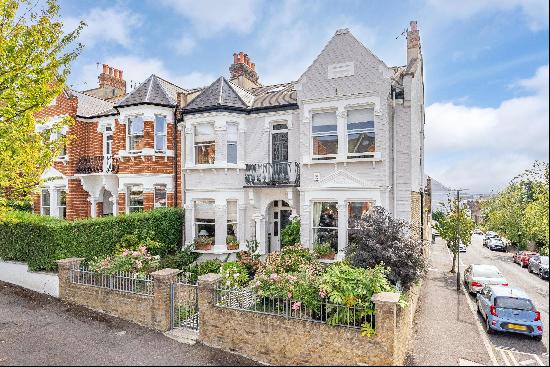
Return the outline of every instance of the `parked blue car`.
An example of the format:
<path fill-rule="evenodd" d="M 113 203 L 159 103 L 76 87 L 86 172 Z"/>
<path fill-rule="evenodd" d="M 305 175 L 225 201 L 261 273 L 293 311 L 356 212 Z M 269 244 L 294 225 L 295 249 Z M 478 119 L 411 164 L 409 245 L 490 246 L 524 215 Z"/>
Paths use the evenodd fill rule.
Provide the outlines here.
<path fill-rule="evenodd" d="M 486 331 L 490 334 L 496 331 L 524 334 L 531 336 L 538 341 L 542 340 L 543 330 L 543 326 L 539 311 L 537 311 L 529 296 L 521 290 L 514 288 L 499 286 L 485 286 L 477 296 L 477 306 L 478 310 L 486 321 Z"/>

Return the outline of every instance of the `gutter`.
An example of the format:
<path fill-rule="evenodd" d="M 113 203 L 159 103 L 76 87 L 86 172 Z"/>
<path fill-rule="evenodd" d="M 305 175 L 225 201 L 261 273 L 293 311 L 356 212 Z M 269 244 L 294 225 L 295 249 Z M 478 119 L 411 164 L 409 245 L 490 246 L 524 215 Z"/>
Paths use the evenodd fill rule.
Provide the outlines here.
<path fill-rule="evenodd" d="M 392 135 L 393 165 L 393 176 L 392 180 L 393 198 L 393 205 L 394 219 L 397 214 L 397 201 L 396 168 L 397 164 L 396 163 L 396 138 L 395 115 L 396 113 L 395 108 L 396 104 L 395 103 L 395 90 L 392 90 Z"/>

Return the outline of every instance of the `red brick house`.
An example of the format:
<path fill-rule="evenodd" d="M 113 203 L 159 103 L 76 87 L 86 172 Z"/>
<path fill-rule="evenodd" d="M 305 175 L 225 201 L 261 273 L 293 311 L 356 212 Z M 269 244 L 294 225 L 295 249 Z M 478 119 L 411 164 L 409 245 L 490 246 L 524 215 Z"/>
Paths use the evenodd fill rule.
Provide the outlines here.
<path fill-rule="evenodd" d="M 122 71 L 104 65 L 99 78 L 99 88 L 81 92 L 67 89 L 35 117 L 44 120 L 43 128 L 66 116 L 74 117 L 75 123 L 61 133 L 71 136 L 70 142 L 54 163 L 53 167 L 43 174 L 44 183 L 34 198 L 34 213 L 69 219 L 114 215 L 172 205 L 176 202 L 178 182 L 176 160 L 179 137 L 175 129 L 174 118 L 177 94 L 183 92 L 187 95 L 191 92 L 153 75 L 131 92 L 126 94 L 126 83 L 122 77 Z"/>

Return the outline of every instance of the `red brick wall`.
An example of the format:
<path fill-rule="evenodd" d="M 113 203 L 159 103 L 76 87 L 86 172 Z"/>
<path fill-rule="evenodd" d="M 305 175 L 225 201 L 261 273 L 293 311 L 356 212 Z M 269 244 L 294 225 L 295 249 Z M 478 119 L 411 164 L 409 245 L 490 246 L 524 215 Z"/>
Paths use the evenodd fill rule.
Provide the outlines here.
<path fill-rule="evenodd" d="M 40 214 L 41 206 L 40 196 L 40 192 L 36 192 L 38 193 L 34 193 L 32 197 L 33 203 L 33 212 L 36 214 Z"/>
<path fill-rule="evenodd" d="M 83 188 L 80 182 L 80 179 L 68 179 L 68 187 L 66 200 L 67 214 L 67 219 L 71 220 L 74 219 L 85 218 L 90 216 L 90 203 L 88 200 L 89 195 Z"/>
<path fill-rule="evenodd" d="M 119 193 L 118 196 L 118 213 L 121 214 L 125 214 L 126 210 L 126 197 L 125 193 Z"/>

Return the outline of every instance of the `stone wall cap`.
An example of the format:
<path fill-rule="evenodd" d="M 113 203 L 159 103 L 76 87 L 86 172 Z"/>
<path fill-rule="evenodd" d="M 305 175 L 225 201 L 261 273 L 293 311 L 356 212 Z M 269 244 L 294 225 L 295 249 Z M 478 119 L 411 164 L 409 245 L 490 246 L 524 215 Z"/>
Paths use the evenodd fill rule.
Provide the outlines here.
<path fill-rule="evenodd" d="M 183 271 L 178 269 L 165 268 L 165 269 L 158 270 L 150 274 L 154 277 L 158 277 L 156 278 L 163 277 L 167 277 L 174 276 Z"/>
<path fill-rule="evenodd" d="M 68 258 L 59 260 L 55 260 L 58 265 L 66 264 L 79 263 L 85 260 L 86 259 L 82 258 L 72 257 L 74 258 Z"/>
<path fill-rule="evenodd" d="M 399 302 L 400 298 L 400 293 L 392 292 L 381 292 L 383 293 L 378 293 L 373 295 L 371 299 L 373 301 L 372 302 L 380 304 L 382 303 L 393 304 L 391 303 L 396 304 Z"/>
<path fill-rule="evenodd" d="M 210 283 L 217 282 L 221 279 L 221 275 L 214 273 L 208 273 L 210 274 L 203 275 L 198 278 L 198 281 L 201 282 L 205 282 Z"/>

